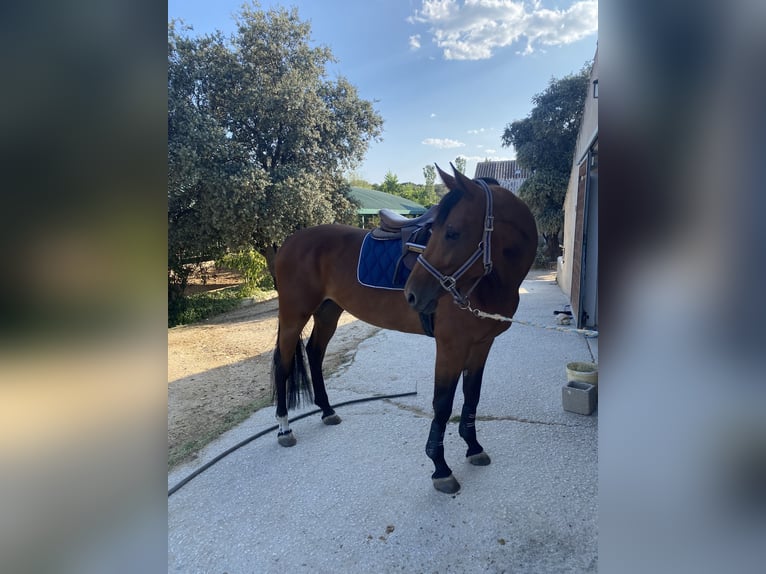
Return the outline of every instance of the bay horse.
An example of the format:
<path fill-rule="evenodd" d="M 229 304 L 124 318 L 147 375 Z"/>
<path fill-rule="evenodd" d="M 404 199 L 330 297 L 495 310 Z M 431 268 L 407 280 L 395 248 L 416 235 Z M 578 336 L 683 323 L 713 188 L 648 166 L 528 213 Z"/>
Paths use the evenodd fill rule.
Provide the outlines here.
<path fill-rule="evenodd" d="M 510 323 L 480 317 L 469 311 L 474 309 L 512 317 L 519 304 L 519 288 L 535 258 L 538 237 L 535 220 L 527 206 L 509 190 L 482 180 L 472 180 L 453 168 L 454 177 L 436 167 L 449 192 L 440 201 L 425 250 L 419 256 L 402 291 L 371 288 L 357 282 L 357 263 L 367 230 L 335 224 L 306 228 L 289 237 L 278 251 L 275 262 L 278 291 L 278 341 L 274 352 L 272 377 L 277 407 L 278 441 L 281 446 L 293 446 L 297 442 L 288 422 L 288 409 L 298 405 L 301 393 L 315 400 L 325 424 L 333 425 L 342 422 L 329 403 L 322 371 L 323 357 L 343 310 L 374 326 L 415 334 L 427 334 L 421 316 L 431 316 L 436 348 L 432 421 L 425 449 L 435 468 L 431 479 L 436 490 L 452 494 L 461 488 L 444 458 L 443 440 L 458 382 L 462 374 L 464 401 L 458 431 L 467 444 L 466 460 L 473 465 L 489 465 L 490 458 L 476 439 L 475 420 L 485 363 L 494 339 L 509 327 Z M 305 366 L 302 330 L 313 315 L 314 325 L 305 348 L 310 374 Z"/>

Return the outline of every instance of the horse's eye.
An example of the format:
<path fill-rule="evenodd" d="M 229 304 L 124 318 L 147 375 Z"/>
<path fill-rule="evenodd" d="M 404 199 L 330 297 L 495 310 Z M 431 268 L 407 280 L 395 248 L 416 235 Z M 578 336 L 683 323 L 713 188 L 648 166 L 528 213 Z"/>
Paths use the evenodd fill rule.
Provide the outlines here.
<path fill-rule="evenodd" d="M 460 233 L 459 232 L 452 229 L 447 229 L 446 233 L 445 234 L 445 238 L 448 240 L 456 240 L 460 237 Z"/>

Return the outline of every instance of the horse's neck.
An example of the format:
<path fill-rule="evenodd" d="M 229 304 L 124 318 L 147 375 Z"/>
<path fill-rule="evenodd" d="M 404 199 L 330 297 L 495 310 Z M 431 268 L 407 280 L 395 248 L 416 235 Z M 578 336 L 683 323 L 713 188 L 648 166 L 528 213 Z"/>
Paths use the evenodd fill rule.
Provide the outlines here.
<path fill-rule="evenodd" d="M 483 278 L 477 287 L 476 291 L 479 304 L 487 308 L 482 310 L 500 313 L 513 313 L 518 305 L 518 294 L 519 282 L 513 278 L 516 276 L 509 272 L 504 273 L 495 267 L 491 273 Z"/>

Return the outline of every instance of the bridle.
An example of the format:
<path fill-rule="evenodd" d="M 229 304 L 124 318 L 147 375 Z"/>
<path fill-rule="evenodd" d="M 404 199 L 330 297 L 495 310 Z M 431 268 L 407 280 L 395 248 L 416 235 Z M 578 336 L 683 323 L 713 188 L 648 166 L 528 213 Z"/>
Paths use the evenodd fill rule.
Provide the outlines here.
<path fill-rule="evenodd" d="M 492 271 L 493 265 L 491 257 L 491 235 L 494 228 L 493 203 L 492 194 L 488 184 L 479 178 L 473 181 L 481 186 L 485 192 L 486 198 L 484 226 L 484 230 L 482 238 L 473 254 L 451 275 L 445 275 L 428 262 L 421 253 L 416 260 L 440 282 L 441 286 L 452 295 L 454 301 L 462 310 L 470 307 L 468 297 L 482 279 Z M 457 288 L 456 283 L 460 278 L 481 256 L 483 259 L 484 273 L 473 284 L 463 296 Z"/>

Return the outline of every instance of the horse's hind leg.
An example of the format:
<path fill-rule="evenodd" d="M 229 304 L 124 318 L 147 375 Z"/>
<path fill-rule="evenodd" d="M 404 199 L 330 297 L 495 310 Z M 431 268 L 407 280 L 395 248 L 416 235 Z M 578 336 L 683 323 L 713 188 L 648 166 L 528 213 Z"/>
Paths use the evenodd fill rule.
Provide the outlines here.
<path fill-rule="evenodd" d="M 332 425 L 339 424 L 341 419 L 330 405 L 326 390 L 322 369 L 322 364 L 328 344 L 335 332 L 339 318 L 343 311 L 336 303 L 328 299 L 324 301 L 314 313 L 314 326 L 306 348 L 311 375 L 315 404 L 322 409 L 322 420 L 325 424 Z"/>
<path fill-rule="evenodd" d="M 463 384 L 464 402 L 459 427 L 459 434 L 466 442 L 468 446 L 466 453 L 467 460 L 473 465 L 482 466 L 490 464 L 491 460 L 477 440 L 475 425 L 476 412 L 480 395 L 484 366 L 492 343 L 472 347 L 466 368 L 463 372 Z"/>
<path fill-rule="evenodd" d="M 289 426 L 288 415 L 288 407 L 294 407 L 298 405 L 301 392 L 310 391 L 309 378 L 305 368 L 301 332 L 307 321 L 308 317 L 287 321 L 280 315 L 277 344 L 274 352 L 272 370 L 272 380 L 277 404 L 276 415 L 279 427 L 278 434 L 278 441 L 281 446 L 292 446 L 296 443 L 296 439 Z"/>

